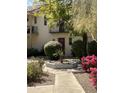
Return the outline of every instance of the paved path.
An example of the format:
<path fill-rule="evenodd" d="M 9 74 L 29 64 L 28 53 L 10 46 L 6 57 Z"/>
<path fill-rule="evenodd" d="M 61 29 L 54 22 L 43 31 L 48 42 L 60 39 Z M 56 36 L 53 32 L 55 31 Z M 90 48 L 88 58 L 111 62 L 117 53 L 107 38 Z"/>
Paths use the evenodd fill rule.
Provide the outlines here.
<path fill-rule="evenodd" d="M 58 73 L 56 76 L 55 80 L 55 84 L 54 93 L 85 93 L 83 89 L 77 81 L 73 74 L 70 72 L 61 72 L 63 73 Z"/>
<path fill-rule="evenodd" d="M 53 93 L 54 89 L 53 91 L 54 87 L 54 85 L 48 85 L 46 86 L 42 86 L 32 87 L 28 87 L 27 89 L 27 93 Z"/>
<path fill-rule="evenodd" d="M 51 85 L 36 87 L 28 87 L 27 91 L 29 91 L 26 93 L 85 93 L 84 89 L 83 89 L 74 76 L 71 71 L 66 71 L 56 70 L 48 68 L 47 67 L 46 71 L 53 73 L 56 75 L 55 78 L 55 85 Z"/>

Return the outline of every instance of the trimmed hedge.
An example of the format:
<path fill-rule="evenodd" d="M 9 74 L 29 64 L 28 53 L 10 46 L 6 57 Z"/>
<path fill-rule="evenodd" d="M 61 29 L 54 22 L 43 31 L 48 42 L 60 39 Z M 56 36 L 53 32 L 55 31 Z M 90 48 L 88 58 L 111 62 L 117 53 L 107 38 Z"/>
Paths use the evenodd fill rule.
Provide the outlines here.
<path fill-rule="evenodd" d="M 83 34 L 83 56 L 85 56 L 86 58 L 87 54 L 87 44 L 88 40 L 87 33 L 85 31 Z"/>
<path fill-rule="evenodd" d="M 83 56 L 83 41 L 81 40 L 76 40 L 78 41 L 74 41 L 72 44 L 72 52 L 74 56 L 79 57 L 79 58 Z"/>
<path fill-rule="evenodd" d="M 29 48 L 28 50 L 27 48 L 27 57 L 28 57 L 35 56 L 33 57 L 39 56 L 39 51 L 38 50 L 33 48 Z"/>
<path fill-rule="evenodd" d="M 48 58 L 52 60 L 56 60 L 59 59 L 59 56 L 54 55 L 58 52 L 57 51 L 62 49 L 62 45 L 57 41 L 50 41 L 48 42 L 44 45 L 44 51 L 46 55 L 47 57 L 48 55 Z"/>
<path fill-rule="evenodd" d="M 93 55 L 93 53 L 96 57 L 97 55 L 97 42 L 94 40 L 88 43 L 88 55 Z"/>
<path fill-rule="evenodd" d="M 40 55 L 42 56 L 46 56 L 44 50 L 44 45 L 43 45 L 40 51 Z"/>

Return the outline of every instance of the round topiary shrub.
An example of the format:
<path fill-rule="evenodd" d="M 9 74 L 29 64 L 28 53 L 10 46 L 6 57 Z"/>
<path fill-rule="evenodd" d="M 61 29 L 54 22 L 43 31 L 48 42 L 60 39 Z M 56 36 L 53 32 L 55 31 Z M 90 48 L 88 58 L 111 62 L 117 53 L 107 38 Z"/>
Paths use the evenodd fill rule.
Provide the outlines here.
<path fill-rule="evenodd" d="M 73 42 L 72 45 L 72 52 L 75 56 L 80 58 L 81 57 L 83 56 L 83 41 L 81 40 L 77 40 Z"/>
<path fill-rule="evenodd" d="M 54 55 L 58 52 L 57 51 L 62 49 L 62 45 L 57 41 L 50 41 L 44 45 L 44 51 L 46 55 L 47 56 L 49 57 L 47 58 L 54 60 L 56 60 L 60 57 L 57 55 L 58 56 Z"/>
<path fill-rule="evenodd" d="M 97 55 L 97 42 L 94 40 L 88 43 L 88 53 L 89 55 L 93 55 L 93 53 L 96 57 Z"/>

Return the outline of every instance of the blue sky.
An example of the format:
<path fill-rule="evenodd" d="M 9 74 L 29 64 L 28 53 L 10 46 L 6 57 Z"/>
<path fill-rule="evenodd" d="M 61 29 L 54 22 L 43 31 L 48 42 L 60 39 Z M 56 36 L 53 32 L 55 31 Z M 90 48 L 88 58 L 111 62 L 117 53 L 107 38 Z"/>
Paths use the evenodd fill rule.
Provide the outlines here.
<path fill-rule="evenodd" d="M 33 2 L 33 0 L 27 0 L 27 6 L 31 6 Z"/>

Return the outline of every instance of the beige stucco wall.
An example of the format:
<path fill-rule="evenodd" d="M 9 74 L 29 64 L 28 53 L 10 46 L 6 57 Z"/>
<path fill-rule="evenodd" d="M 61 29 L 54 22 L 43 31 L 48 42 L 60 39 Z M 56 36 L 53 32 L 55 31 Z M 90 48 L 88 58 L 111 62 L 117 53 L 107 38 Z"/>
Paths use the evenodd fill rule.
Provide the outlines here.
<path fill-rule="evenodd" d="M 41 17 L 37 17 L 37 24 L 34 24 L 34 17 L 32 16 L 27 16 L 29 17 L 29 21 L 27 23 L 28 26 L 32 25 L 33 26 L 38 26 L 38 34 L 32 34 L 31 37 L 32 35 L 32 40 L 30 41 L 30 36 L 28 33 L 27 38 L 27 47 L 30 48 L 31 46 L 31 41 L 32 41 L 32 48 L 35 48 L 39 50 L 41 49 L 43 45 L 49 41 L 55 39 L 53 40 L 58 40 L 58 38 L 65 38 L 65 56 L 71 56 L 71 46 L 69 44 L 69 33 L 49 33 L 49 31 L 48 26 L 44 25 L 44 21 L 43 17 L 39 16 Z M 74 37 L 76 38 L 72 38 L 73 40 L 74 41 L 78 39 L 83 39 L 80 37 Z M 90 41 L 91 41 L 91 38 L 87 39 Z M 88 35 L 89 37 L 89 34 Z"/>
<path fill-rule="evenodd" d="M 35 48 L 39 49 L 40 50 L 45 43 L 49 41 L 54 39 L 57 40 L 59 39 L 57 38 L 65 38 L 65 54 L 66 56 L 70 56 L 71 54 L 71 46 L 69 44 L 69 33 L 49 33 L 49 31 L 48 26 L 45 26 L 44 23 L 43 17 L 37 17 L 37 24 L 34 24 L 33 20 L 33 17 L 30 17 L 28 22 L 27 23 L 28 27 L 30 25 L 34 26 L 38 26 L 38 34 L 37 35 L 33 34 L 32 35 L 32 47 Z M 30 36 L 28 33 L 27 38 L 27 47 L 30 48 Z M 31 21 L 32 19 L 33 21 Z"/>

